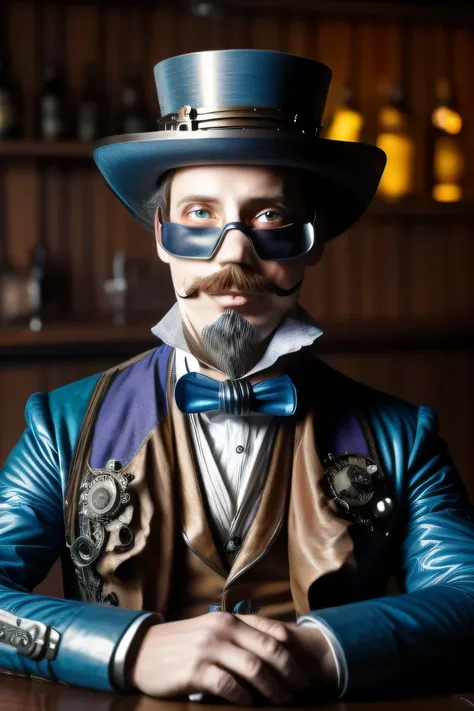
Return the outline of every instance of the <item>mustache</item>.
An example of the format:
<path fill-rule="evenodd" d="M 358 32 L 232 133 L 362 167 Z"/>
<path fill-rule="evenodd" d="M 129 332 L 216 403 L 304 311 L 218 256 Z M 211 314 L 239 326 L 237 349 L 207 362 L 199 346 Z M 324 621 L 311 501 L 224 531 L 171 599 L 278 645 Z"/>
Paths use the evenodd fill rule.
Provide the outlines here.
<path fill-rule="evenodd" d="M 258 294 L 274 294 L 281 297 L 286 297 L 295 293 L 301 285 L 303 280 L 301 280 L 291 287 L 287 289 L 278 286 L 269 280 L 256 273 L 244 271 L 239 265 L 232 264 L 227 267 L 206 277 L 200 277 L 196 278 L 191 286 L 186 289 L 184 295 L 178 294 L 179 297 L 184 299 L 197 297 L 201 293 L 205 293 L 211 295 L 216 295 L 235 290 L 240 292 Z"/>

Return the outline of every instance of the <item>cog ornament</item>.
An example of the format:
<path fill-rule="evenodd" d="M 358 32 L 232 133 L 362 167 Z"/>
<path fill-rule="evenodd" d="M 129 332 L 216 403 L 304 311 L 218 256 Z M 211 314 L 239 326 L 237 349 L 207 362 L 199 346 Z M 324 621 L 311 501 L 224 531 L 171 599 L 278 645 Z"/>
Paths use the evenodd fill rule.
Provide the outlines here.
<path fill-rule="evenodd" d="M 361 454 L 345 453 L 336 457 L 330 453 L 324 463 L 325 469 L 325 478 L 331 499 L 335 501 L 343 516 L 355 522 L 367 526 L 370 530 L 374 530 L 374 519 L 385 519 L 393 512 L 393 501 L 386 491 L 386 479 L 373 459 Z"/>

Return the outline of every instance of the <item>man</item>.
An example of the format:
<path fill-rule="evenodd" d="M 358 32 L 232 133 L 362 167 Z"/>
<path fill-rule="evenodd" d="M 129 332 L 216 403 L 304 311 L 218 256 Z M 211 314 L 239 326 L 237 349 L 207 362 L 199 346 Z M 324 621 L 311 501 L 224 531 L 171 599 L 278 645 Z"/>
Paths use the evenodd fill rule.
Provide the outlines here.
<path fill-rule="evenodd" d="M 156 133 L 110 138 L 95 150 L 96 163 L 113 190 L 142 223 L 155 231 L 159 257 L 169 264 L 178 303 L 153 330 L 164 345 L 108 371 L 29 400 L 26 412 L 28 428 L 6 462 L 0 481 L 1 560 L 2 564 L 0 662 L 1 669 L 103 689 L 135 689 L 160 697 L 211 694 L 244 706 L 261 699 L 277 704 L 305 699 L 458 688 L 470 681 L 469 647 L 474 633 L 474 531 L 463 489 L 437 434 L 434 414 L 354 383 L 317 360 L 312 345 L 322 332 L 297 304 L 305 269 L 319 259 L 325 242 L 351 226 L 371 202 L 384 167 L 384 154 L 372 146 L 328 141 L 317 137 L 331 73 L 319 62 L 274 52 L 236 50 L 190 54 L 160 62 L 155 70 L 163 118 Z M 30 594 L 58 555 L 63 554 L 66 600 L 43 598 Z M 398 575 L 402 594 L 384 598 L 389 574 Z"/>

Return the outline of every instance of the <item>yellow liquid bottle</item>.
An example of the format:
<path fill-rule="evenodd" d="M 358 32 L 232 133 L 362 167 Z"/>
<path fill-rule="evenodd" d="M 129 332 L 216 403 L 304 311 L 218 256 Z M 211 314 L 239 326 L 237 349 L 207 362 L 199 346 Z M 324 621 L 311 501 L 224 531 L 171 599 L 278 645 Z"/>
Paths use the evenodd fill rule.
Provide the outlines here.
<path fill-rule="evenodd" d="M 397 201 L 408 195 L 412 191 L 415 153 L 414 141 L 408 130 L 408 116 L 403 106 L 401 90 L 395 87 L 392 91 L 390 100 L 382 106 L 379 112 L 379 132 L 376 145 L 387 154 L 387 164 L 379 186 L 379 193 L 386 201 Z"/>
<path fill-rule="evenodd" d="M 432 196 L 435 201 L 442 202 L 456 202 L 461 200 L 463 196 L 462 185 L 462 180 L 464 169 L 464 158 L 460 140 L 460 135 L 462 128 L 462 117 L 454 106 L 448 81 L 442 78 L 437 85 L 437 103 L 431 115 L 433 130 L 432 159 L 432 173 L 433 179 Z"/>

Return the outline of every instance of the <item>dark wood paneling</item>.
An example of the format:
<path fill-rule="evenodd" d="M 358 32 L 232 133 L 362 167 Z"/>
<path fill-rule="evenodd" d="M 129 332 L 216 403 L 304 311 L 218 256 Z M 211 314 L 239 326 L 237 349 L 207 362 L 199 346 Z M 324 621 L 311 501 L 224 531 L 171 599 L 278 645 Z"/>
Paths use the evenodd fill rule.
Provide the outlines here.
<path fill-rule="evenodd" d="M 25 270 L 28 265 L 30 251 L 38 239 L 40 225 L 39 221 L 40 187 L 40 177 L 32 165 L 27 163 L 8 165 L 4 174 L 5 204 L 5 221 L 6 241 L 8 245 L 8 251 L 14 268 Z"/>

